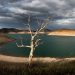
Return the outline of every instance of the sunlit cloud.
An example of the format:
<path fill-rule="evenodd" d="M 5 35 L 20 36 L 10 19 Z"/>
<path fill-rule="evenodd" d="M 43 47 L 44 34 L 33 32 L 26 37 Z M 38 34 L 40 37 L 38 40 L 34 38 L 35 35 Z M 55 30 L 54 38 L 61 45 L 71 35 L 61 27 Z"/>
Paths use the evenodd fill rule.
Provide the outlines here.
<path fill-rule="evenodd" d="M 70 18 L 66 19 L 60 19 L 55 21 L 56 24 L 61 25 L 66 25 L 75 24 L 75 18 Z"/>

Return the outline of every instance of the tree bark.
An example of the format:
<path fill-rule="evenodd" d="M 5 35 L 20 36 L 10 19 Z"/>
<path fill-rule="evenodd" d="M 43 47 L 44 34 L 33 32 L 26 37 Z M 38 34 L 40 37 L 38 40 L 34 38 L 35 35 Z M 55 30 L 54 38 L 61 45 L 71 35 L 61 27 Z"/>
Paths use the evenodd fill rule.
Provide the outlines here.
<path fill-rule="evenodd" d="M 34 49 L 34 38 L 32 36 L 31 41 L 31 50 L 29 56 L 29 65 L 32 61 L 32 60 Z"/>

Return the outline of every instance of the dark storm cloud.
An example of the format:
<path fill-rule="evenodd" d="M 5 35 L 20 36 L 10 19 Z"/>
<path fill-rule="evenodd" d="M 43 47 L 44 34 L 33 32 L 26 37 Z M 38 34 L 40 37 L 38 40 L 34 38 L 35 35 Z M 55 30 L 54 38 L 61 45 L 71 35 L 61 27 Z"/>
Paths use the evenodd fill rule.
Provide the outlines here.
<path fill-rule="evenodd" d="M 1 8 L 0 12 L 7 12 L 4 14 L 11 13 L 14 15 L 15 14 L 34 14 L 32 15 L 37 14 L 53 14 L 58 16 L 71 17 L 75 17 L 74 13 L 75 11 L 75 1 L 73 0 L 0 0 L 0 8 Z"/>
<path fill-rule="evenodd" d="M 70 25 L 70 24 L 74 24 L 75 22 L 75 18 L 74 20 L 75 16 L 75 0 L 0 0 L 0 21 L 1 25 L 4 21 L 4 25 L 5 23 L 11 26 L 11 23 L 14 27 L 15 25 L 19 26 L 24 25 L 21 23 L 23 23 L 26 17 L 25 16 L 26 14 L 35 15 L 48 15 L 52 16 L 51 15 L 55 17 L 59 17 L 59 16 L 63 18 L 64 19 L 60 19 L 62 20 L 60 21 L 56 19 L 53 24 L 60 25 L 58 24 L 63 25 L 61 24 L 65 23 L 64 26 L 66 23 Z"/>

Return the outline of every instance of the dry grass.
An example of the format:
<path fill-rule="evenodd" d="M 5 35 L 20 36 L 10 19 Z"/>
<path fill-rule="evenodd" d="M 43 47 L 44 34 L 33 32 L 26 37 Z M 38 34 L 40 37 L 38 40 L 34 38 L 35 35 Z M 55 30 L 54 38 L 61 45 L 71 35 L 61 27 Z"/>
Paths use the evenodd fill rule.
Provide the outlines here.
<path fill-rule="evenodd" d="M 14 63 L 4 62 L 0 62 L 0 75 L 75 75 L 75 61 L 71 61 L 67 62 L 54 62 L 48 63 L 34 62 L 33 62 L 30 67 L 28 64 L 29 63 Z"/>

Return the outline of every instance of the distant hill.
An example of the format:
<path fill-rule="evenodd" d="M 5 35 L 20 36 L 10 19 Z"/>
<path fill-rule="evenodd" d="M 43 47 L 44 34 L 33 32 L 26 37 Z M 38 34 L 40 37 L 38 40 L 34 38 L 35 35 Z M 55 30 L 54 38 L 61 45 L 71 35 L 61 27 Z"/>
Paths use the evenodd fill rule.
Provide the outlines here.
<path fill-rule="evenodd" d="M 21 30 L 13 28 L 2 28 L 1 30 L 0 28 L 0 33 L 8 33 L 12 32 L 16 33 L 24 30 Z"/>
<path fill-rule="evenodd" d="M 75 36 L 75 30 L 73 29 L 57 29 L 59 30 L 55 30 L 48 33 L 48 35 L 52 35 L 61 36 Z"/>
<path fill-rule="evenodd" d="M 29 30 L 24 30 L 13 28 L 2 28 L 1 30 L 0 28 L 0 33 L 22 33 L 29 32 Z M 52 30 L 46 29 L 44 29 L 40 32 L 50 32 Z M 37 32 L 33 30 L 32 30 L 32 32 Z"/>

